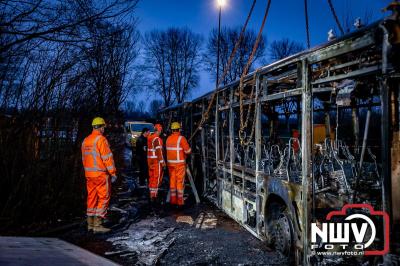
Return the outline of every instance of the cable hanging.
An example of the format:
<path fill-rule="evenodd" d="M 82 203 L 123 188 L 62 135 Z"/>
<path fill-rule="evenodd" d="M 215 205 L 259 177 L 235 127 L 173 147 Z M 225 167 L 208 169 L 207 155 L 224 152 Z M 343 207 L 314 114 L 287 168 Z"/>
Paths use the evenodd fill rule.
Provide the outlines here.
<path fill-rule="evenodd" d="M 203 115 L 201 120 L 200 120 L 199 124 L 190 137 L 189 142 L 201 128 L 203 124 L 207 121 L 209 114 L 212 108 L 213 103 L 217 94 L 220 83 L 225 79 L 225 77 L 230 69 L 233 60 L 237 50 L 242 40 L 249 21 L 253 12 L 256 2 L 256 0 L 253 0 L 253 2 L 244 25 L 243 25 L 239 38 L 235 44 L 235 45 L 231 53 L 223 73 L 219 79 L 218 79 L 216 87 L 212 95 L 208 106 L 206 111 Z"/>
<path fill-rule="evenodd" d="M 310 46 L 310 39 L 309 24 L 308 7 L 308 5 L 307 0 L 304 0 L 304 7 L 305 15 L 306 33 L 307 47 L 309 50 Z"/>
<path fill-rule="evenodd" d="M 254 134 L 255 120 L 253 118 L 253 125 L 251 129 L 251 132 L 246 142 L 245 138 L 246 138 L 244 130 L 247 128 L 250 116 L 251 109 L 250 107 L 246 116 L 246 122 L 243 117 L 244 110 L 243 105 L 243 86 L 244 78 L 247 74 L 252 63 L 252 61 L 257 50 L 262 37 L 262 35 L 266 20 L 267 19 L 271 3 L 271 0 L 268 0 L 267 6 L 265 12 L 257 37 L 256 41 L 254 45 L 251 53 L 241 76 L 239 86 L 239 97 L 240 117 L 240 121 L 239 138 L 242 145 L 247 146 L 251 141 L 253 134 Z M 254 89 L 253 85 L 251 92 L 251 98 L 253 97 Z M 254 108 L 254 117 L 255 119 L 256 113 L 256 108 Z M 257 70 L 254 76 L 255 81 L 256 77 Z M 259 97 L 256 95 L 256 99 Z"/>
<path fill-rule="evenodd" d="M 344 35 L 344 31 L 341 25 L 336 12 L 331 0 L 327 0 L 332 14 L 341 33 L 341 35 Z"/>

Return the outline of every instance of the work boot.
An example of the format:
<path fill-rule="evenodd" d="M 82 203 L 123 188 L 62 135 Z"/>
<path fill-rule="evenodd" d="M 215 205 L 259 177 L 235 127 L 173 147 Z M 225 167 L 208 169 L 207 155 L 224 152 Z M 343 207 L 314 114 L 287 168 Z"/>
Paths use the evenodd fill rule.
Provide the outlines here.
<path fill-rule="evenodd" d="M 100 217 L 96 216 L 94 217 L 93 232 L 96 233 L 107 233 L 111 231 L 111 229 L 107 228 L 102 225 L 103 219 Z"/>
<path fill-rule="evenodd" d="M 87 219 L 87 230 L 89 231 L 93 231 L 94 225 L 94 216 L 88 216 Z"/>

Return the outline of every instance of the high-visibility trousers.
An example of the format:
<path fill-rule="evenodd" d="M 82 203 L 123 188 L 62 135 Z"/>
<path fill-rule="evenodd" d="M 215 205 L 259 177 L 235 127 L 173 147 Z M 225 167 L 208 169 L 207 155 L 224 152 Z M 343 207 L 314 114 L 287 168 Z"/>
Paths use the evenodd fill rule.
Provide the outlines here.
<path fill-rule="evenodd" d="M 168 167 L 170 179 L 170 204 L 179 205 L 184 205 L 184 188 L 186 169 L 186 165 L 184 164 L 169 164 Z"/>
<path fill-rule="evenodd" d="M 156 198 L 158 193 L 159 186 L 161 185 L 163 177 L 163 169 L 162 164 L 156 161 L 157 162 L 149 162 L 148 168 L 149 174 L 149 184 L 150 198 Z"/>
<path fill-rule="evenodd" d="M 111 194 L 111 184 L 110 175 L 104 174 L 96 177 L 86 177 L 88 197 L 87 198 L 87 216 L 98 216 L 103 218 L 106 216 Z"/>

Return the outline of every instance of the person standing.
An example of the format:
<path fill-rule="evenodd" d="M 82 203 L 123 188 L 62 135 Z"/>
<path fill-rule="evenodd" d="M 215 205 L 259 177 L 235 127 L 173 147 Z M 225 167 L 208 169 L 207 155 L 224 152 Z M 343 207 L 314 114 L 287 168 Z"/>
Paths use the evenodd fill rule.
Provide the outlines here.
<path fill-rule="evenodd" d="M 167 158 L 167 162 L 170 180 L 170 204 L 173 205 L 184 206 L 184 186 L 186 171 L 186 156 L 191 153 L 191 149 L 185 137 L 181 135 L 180 131 L 181 127 L 178 122 L 173 122 L 171 125 L 172 134 L 168 137 L 166 142 Z"/>
<path fill-rule="evenodd" d="M 117 179 L 113 155 L 110 149 L 107 139 L 103 136 L 106 124 L 103 118 L 99 117 L 93 118 L 92 125 L 93 129 L 91 134 L 85 138 L 81 146 L 82 160 L 86 178 L 88 195 L 87 200 L 87 225 L 88 231 L 92 231 L 96 233 L 103 233 L 111 231 L 103 225 L 103 221 L 107 213 L 111 194 L 111 182 L 113 182 Z"/>
<path fill-rule="evenodd" d="M 147 128 L 143 128 L 141 135 L 138 138 L 136 142 L 136 158 L 139 168 L 139 184 L 140 186 L 144 186 L 148 180 L 148 174 L 147 153 L 147 139 L 151 131 Z"/>
<path fill-rule="evenodd" d="M 163 170 L 166 165 L 163 156 L 163 143 L 161 138 L 159 137 L 162 132 L 162 127 L 159 123 L 154 126 L 155 132 L 148 137 L 147 144 L 148 149 L 147 150 L 147 156 L 149 177 L 149 181 L 150 201 L 155 202 L 157 198 L 159 187 L 161 185 L 163 177 Z"/>

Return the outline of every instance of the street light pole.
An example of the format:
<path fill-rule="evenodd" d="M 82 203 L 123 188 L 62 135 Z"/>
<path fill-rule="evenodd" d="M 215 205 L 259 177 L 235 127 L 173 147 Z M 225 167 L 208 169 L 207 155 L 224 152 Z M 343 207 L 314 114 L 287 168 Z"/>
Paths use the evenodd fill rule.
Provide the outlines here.
<path fill-rule="evenodd" d="M 219 2 L 219 16 L 218 31 L 217 48 L 217 62 L 216 79 L 216 86 L 218 89 L 219 73 L 219 68 L 220 50 L 220 43 L 221 19 L 221 15 L 222 5 L 220 1 Z"/>

